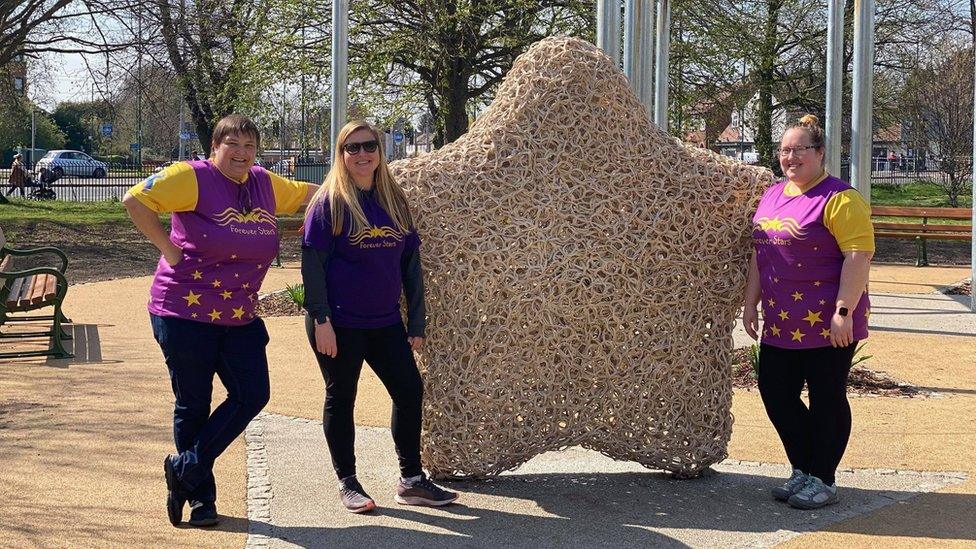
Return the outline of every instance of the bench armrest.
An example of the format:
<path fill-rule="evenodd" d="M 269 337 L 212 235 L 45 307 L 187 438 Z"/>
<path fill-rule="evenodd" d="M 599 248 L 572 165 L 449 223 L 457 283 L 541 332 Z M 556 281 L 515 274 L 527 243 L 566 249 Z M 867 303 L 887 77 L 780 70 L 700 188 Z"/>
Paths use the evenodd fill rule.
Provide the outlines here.
<path fill-rule="evenodd" d="M 62 274 L 66 271 L 68 263 L 67 255 L 59 249 L 54 247 L 43 247 L 28 249 L 15 249 L 4 246 L 0 251 L 0 258 L 6 255 L 15 256 L 28 256 L 46 253 L 57 255 L 61 261 L 61 266 L 59 270 Z"/>

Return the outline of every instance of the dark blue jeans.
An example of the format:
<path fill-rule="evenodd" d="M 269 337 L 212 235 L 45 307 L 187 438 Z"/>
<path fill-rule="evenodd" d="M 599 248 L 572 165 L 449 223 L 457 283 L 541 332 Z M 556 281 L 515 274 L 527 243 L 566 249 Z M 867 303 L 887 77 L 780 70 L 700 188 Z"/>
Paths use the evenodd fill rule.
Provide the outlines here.
<path fill-rule="evenodd" d="M 245 429 L 248 424 L 266 405 L 270 396 L 270 387 L 266 348 L 269 338 L 263 321 L 259 318 L 243 326 L 228 327 L 171 317 L 150 315 L 154 335 L 162 350 L 168 368 L 175 397 L 174 420 L 174 437 L 178 454 L 174 465 L 181 484 L 191 492 L 191 500 L 209 502 L 216 501 L 216 488 L 212 470 L 214 461 Z M 215 373 L 227 391 L 229 396 L 211 413 L 211 400 Z"/>

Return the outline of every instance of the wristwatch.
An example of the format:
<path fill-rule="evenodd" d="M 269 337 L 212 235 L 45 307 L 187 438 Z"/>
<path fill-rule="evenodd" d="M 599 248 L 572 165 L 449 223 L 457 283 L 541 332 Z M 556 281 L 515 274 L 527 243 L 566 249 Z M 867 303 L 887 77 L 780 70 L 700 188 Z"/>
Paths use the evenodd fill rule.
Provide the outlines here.
<path fill-rule="evenodd" d="M 847 317 L 849 312 L 848 308 L 846 307 L 839 307 L 836 313 L 843 317 Z"/>

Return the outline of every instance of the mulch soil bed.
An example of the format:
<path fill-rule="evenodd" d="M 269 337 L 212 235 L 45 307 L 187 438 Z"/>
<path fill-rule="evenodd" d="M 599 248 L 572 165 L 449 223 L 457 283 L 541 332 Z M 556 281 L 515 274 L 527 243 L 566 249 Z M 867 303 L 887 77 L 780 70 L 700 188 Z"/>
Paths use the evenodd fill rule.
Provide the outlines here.
<path fill-rule="evenodd" d="M 972 282 L 970 279 L 959 284 L 950 287 L 943 291 L 948 295 L 963 295 L 972 296 Z"/>
<path fill-rule="evenodd" d="M 258 304 L 256 310 L 258 316 L 265 317 L 298 316 L 305 313 L 290 297 L 287 292 L 281 291 L 259 296 Z"/>
<path fill-rule="evenodd" d="M 848 380 L 848 393 L 865 396 L 904 397 L 909 398 L 931 396 L 931 393 L 906 383 L 894 379 L 884 373 L 868 369 L 856 364 L 851 370 Z M 744 389 L 758 389 L 756 376 L 752 365 L 749 347 L 733 349 L 733 387 Z"/>

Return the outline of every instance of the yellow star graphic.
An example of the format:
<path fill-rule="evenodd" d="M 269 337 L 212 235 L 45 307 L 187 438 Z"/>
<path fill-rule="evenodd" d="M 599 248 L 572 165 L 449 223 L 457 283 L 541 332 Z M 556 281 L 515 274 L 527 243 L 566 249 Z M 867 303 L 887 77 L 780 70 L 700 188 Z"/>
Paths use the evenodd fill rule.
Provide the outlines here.
<path fill-rule="evenodd" d="M 815 325 L 815 323 L 822 322 L 821 316 L 822 312 L 818 311 L 816 313 L 808 309 L 808 315 L 802 319 L 809 322 L 811 327 Z"/>
<path fill-rule="evenodd" d="M 790 332 L 792 336 L 792 341 L 795 341 L 802 342 L 802 338 L 806 335 L 801 332 L 799 328 L 798 327 L 795 331 L 791 332 Z"/>
<path fill-rule="evenodd" d="M 221 281 L 218 279 L 217 279 L 212 282 L 212 286 L 215 288 L 219 288 L 221 285 Z"/>
<path fill-rule="evenodd" d="M 195 281 L 196 280 L 202 279 L 202 273 L 198 270 L 197 270 L 192 273 L 192 276 Z"/>
<path fill-rule="evenodd" d="M 769 307 L 773 307 L 775 306 L 775 302 L 771 297 L 768 301 Z"/>
<path fill-rule="evenodd" d="M 830 332 L 829 328 L 825 328 L 821 330 L 820 335 L 826 339 L 830 339 Z"/>
<path fill-rule="evenodd" d="M 798 263 L 797 266 L 798 268 L 802 268 L 803 264 L 802 266 L 802 263 Z"/>
<path fill-rule="evenodd" d="M 826 301 L 822 299 L 818 301 L 820 305 L 825 305 Z"/>
<path fill-rule="evenodd" d="M 233 319 L 242 319 L 245 312 L 243 307 L 239 307 L 241 308 L 234 308 L 233 311 Z"/>
<path fill-rule="evenodd" d="M 220 294 L 223 298 L 225 300 L 230 299 L 232 296 L 232 292 L 228 290 L 225 290 Z"/>
<path fill-rule="evenodd" d="M 780 279 L 778 277 L 774 277 L 773 280 L 775 283 L 779 283 Z"/>
<path fill-rule="evenodd" d="M 770 329 L 772 334 L 777 337 L 780 335 L 781 329 L 774 324 L 775 325 L 772 325 Z"/>
<path fill-rule="evenodd" d="M 191 314 L 192 319 L 193 318 L 197 318 L 198 316 L 198 314 L 194 312 L 194 313 Z"/>
<path fill-rule="evenodd" d="M 790 296 L 793 297 L 794 301 L 799 301 L 803 299 L 803 294 L 798 291 L 796 291 Z"/>
<path fill-rule="evenodd" d="M 242 283 L 242 288 L 247 289 L 249 288 L 249 283 L 244 283 L 243 285 Z"/>
<path fill-rule="evenodd" d="M 231 257 L 231 259 L 237 259 L 237 254 L 232 254 Z"/>
<path fill-rule="evenodd" d="M 213 309 L 209 314 L 211 321 L 219 320 L 221 317 L 222 312 L 215 309 Z"/>
<path fill-rule="evenodd" d="M 864 314 L 865 318 L 869 318 L 871 313 L 870 309 L 866 309 Z"/>
<path fill-rule="evenodd" d="M 263 267 L 263 265 L 262 264 L 258 264 L 257 267 L 257 269 L 262 269 Z"/>
<path fill-rule="evenodd" d="M 255 294 L 250 294 L 248 297 L 251 302 L 255 301 Z"/>
<path fill-rule="evenodd" d="M 816 281 L 813 283 L 815 287 L 820 287 L 822 284 L 822 282 L 820 281 Z"/>
<path fill-rule="evenodd" d="M 235 273 L 234 276 L 235 278 L 239 278 L 239 274 L 237 273 Z"/>
<path fill-rule="evenodd" d="M 783 310 L 781 310 L 778 315 L 780 319 L 784 321 L 789 319 L 789 313 Z"/>
<path fill-rule="evenodd" d="M 182 298 L 187 300 L 187 306 L 190 306 L 194 304 L 200 305 L 199 299 L 201 296 L 201 294 L 196 294 L 190 290 L 188 294 Z"/>

